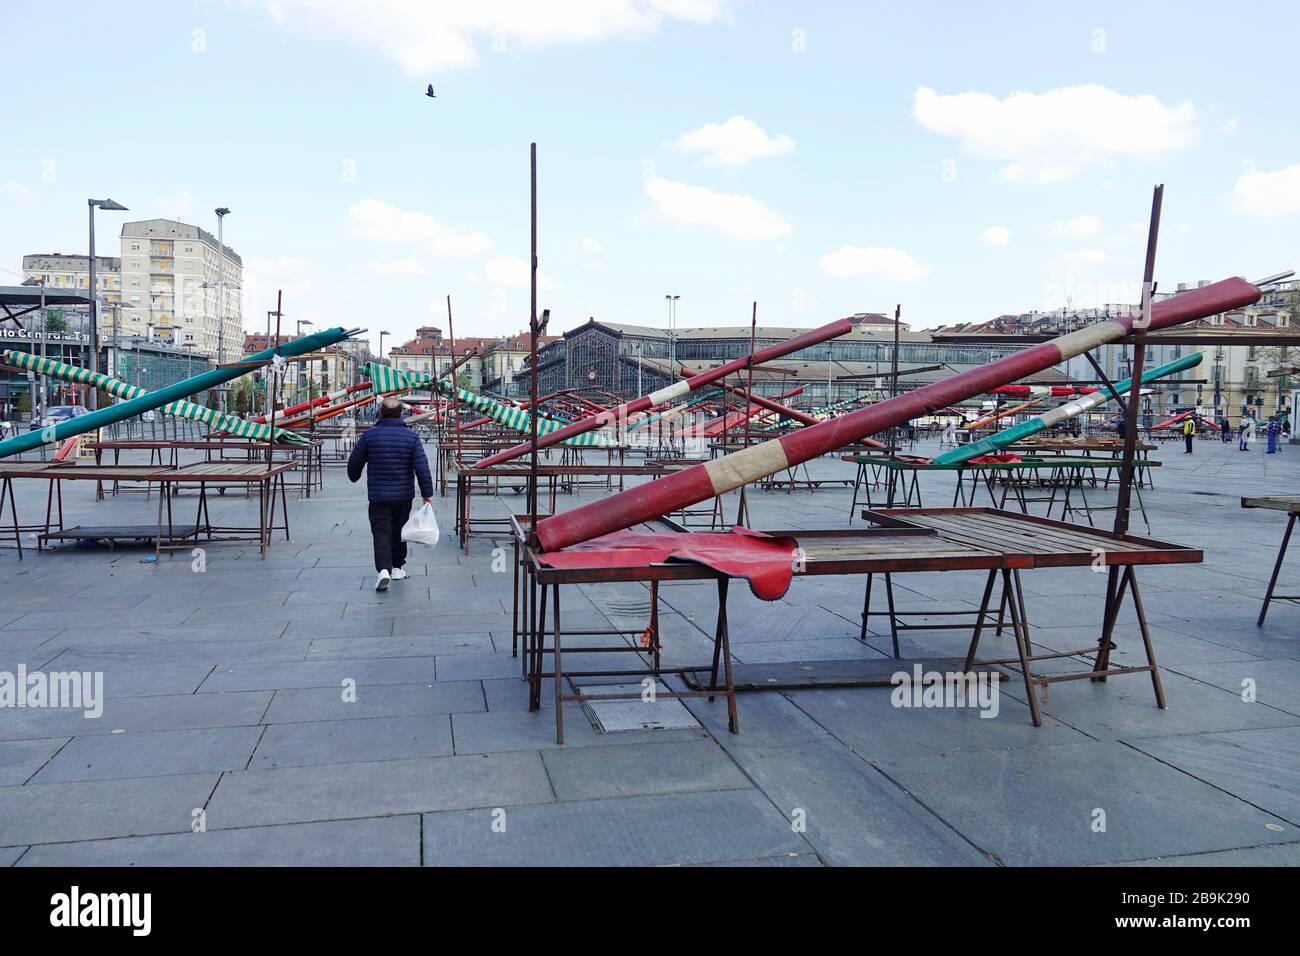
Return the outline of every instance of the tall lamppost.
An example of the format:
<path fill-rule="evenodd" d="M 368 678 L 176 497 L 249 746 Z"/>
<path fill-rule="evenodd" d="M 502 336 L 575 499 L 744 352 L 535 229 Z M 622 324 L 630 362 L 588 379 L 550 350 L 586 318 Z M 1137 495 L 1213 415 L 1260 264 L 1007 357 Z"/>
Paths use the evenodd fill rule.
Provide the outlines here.
<path fill-rule="evenodd" d="M 302 382 L 301 369 L 307 368 L 307 383 L 308 395 L 310 391 L 311 368 L 310 364 L 311 360 L 309 356 L 303 356 L 302 360 L 298 365 L 299 374 L 295 389 L 295 401 L 300 400 L 297 398 L 298 392 L 302 390 Z M 295 338 L 301 338 L 302 334 L 301 330 L 303 325 L 310 326 L 314 324 L 312 320 L 298 319 L 296 323 Z"/>
<path fill-rule="evenodd" d="M 384 357 L 383 341 L 384 337 L 392 334 L 388 331 L 382 329 L 379 333 L 379 354 L 378 359 L 380 363 L 383 363 Z"/>
<path fill-rule="evenodd" d="M 96 207 L 109 211 L 128 211 L 127 207 L 109 198 L 100 200 L 88 199 L 89 223 L 89 310 L 90 360 L 88 366 L 92 372 L 99 372 L 98 359 L 99 344 L 98 339 L 95 234 L 94 220 Z M 97 388 L 91 388 L 88 397 L 88 407 L 93 410 L 97 407 Z"/>
<path fill-rule="evenodd" d="M 214 210 L 218 220 L 218 304 L 217 308 L 218 318 L 218 365 L 224 365 L 225 359 L 224 353 L 225 299 L 224 269 L 225 251 L 223 233 L 224 217 L 230 213 L 230 209 L 226 207 L 219 207 Z M 227 388 L 223 384 L 219 389 L 219 407 L 223 413 L 227 411 Z"/>
<path fill-rule="evenodd" d="M 665 297 L 668 307 L 669 363 L 670 367 L 669 372 L 670 378 L 675 379 L 676 374 L 675 353 L 676 309 L 677 302 L 681 297 L 680 295 L 666 294 Z"/>

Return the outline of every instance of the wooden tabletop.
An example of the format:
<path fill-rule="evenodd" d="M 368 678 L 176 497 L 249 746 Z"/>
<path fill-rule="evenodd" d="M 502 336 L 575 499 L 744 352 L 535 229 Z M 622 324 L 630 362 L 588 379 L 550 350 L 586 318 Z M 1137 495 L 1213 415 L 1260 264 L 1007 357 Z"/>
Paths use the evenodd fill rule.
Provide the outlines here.
<path fill-rule="evenodd" d="M 269 467 L 264 463 L 218 462 L 214 461 L 181 466 L 155 476 L 155 480 L 171 482 L 176 481 L 211 481 L 252 482 L 263 481 L 287 471 L 298 468 L 296 462 L 277 462 Z"/>
<path fill-rule="evenodd" d="M 1245 497 L 1241 498 L 1241 507 L 1246 508 L 1256 508 L 1300 514 L 1300 495 L 1285 495 L 1283 496 L 1265 496 Z"/>
<path fill-rule="evenodd" d="M 765 533 L 795 538 L 803 558 L 795 576 L 967 570 L 1026 569 L 1041 567 L 1137 565 L 1202 562 L 1204 553 L 1192 548 L 992 508 L 932 508 L 864 510 L 869 527 L 827 530 L 770 530 Z M 714 579 L 724 576 L 720 571 L 697 564 L 680 562 L 646 565 L 613 563 L 631 560 L 624 554 L 589 552 L 590 564 L 579 567 L 551 568 L 540 563 L 545 554 L 530 546 L 529 561 L 542 583 L 558 583 Z M 635 530 L 663 532 L 652 523 Z"/>

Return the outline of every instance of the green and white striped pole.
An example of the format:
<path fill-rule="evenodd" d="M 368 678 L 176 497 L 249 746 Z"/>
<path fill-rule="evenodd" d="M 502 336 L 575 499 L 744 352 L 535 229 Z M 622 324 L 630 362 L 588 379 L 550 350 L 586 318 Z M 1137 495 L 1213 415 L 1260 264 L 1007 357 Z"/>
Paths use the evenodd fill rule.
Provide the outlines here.
<path fill-rule="evenodd" d="M 0 459 L 48 444 L 53 444 L 162 407 L 242 376 L 251 371 L 251 364 L 273 361 L 275 356 L 294 356 L 319 350 L 347 339 L 350 333 L 341 328 L 333 328 L 282 344 L 255 354 L 235 366 L 219 367 L 128 400 L 37 431 L 32 431 L 0 442 Z M 5 356 L 11 359 L 19 353 L 6 352 Z"/>
<path fill-rule="evenodd" d="M 1131 379 L 1125 379 L 1114 386 L 1115 392 L 1107 388 L 1064 404 L 1033 418 L 978 441 L 967 444 L 940 455 L 932 460 L 932 464 L 956 464 L 1002 449 L 1009 445 L 1113 400 L 1117 392 L 1123 394 L 1131 389 Z M 1202 360 L 1202 353 L 1192 354 L 1149 370 L 1140 377 L 1143 385 L 1147 384 L 1159 378 L 1198 366 Z"/>
<path fill-rule="evenodd" d="M 463 388 L 453 388 L 448 382 L 425 373 L 401 371 L 386 365 L 370 363 L 365 374 L 374 385 L 376 392 L 388 392 L 402 389 L 431 388 L 449 395 L 454 394 L 458 400 L 502 425 L 527 434 L 530 428 L 531 414 L 525 409 L 506 405 Z M 615 443 L 595 432 L 585 432 L 561 443 L 571 447 L 611 447 Z M 546 434 L 558 430 L 564 424 L 539 416 L 537 422 L 538 434 Z"/>
<path fill-rule="evenodd" d="M 4 352 L 4 360 L 13 365 L 66 381 L 89 384 L 108 392 L 116 397 L 130 400 L 148 395 L 148 390 L 84 368 L 21 352 Z M 225 431 L 238 437 L 258 441 L 267 441 L 271 435 L 271 427 L 183 400 L 168 403 L 160 410 L 164 413 L 201 422 L 216 430 Z M 275 441 L 282 444 L 305 445 L 308 440 L 292 431 L 275 428 Z"/>

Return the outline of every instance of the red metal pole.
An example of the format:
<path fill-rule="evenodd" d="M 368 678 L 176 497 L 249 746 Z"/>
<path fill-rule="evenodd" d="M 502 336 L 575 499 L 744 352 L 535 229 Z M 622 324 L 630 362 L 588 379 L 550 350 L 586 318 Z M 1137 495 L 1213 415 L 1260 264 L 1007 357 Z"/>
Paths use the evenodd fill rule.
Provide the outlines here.
<path fill-rule="evenodd" d="M 958 403 L 994 387 L 1034 374 L 1099 346 L 1128 336 L 1141 312 L 1094 324 L 1056 339 L 1030 347 L 992 363 L 916 389 L 871 406 L 664 477 L 543 520 L 536 527 L 541 545 L 551 552 L 682 509 L 796 465 L 948 405 Z M 1250 305 L 1259 299 L 1261 290 L 1237 276 L 1167 299 L 1150 307 L 1150 331 Z"/>
<path fill-rule="evenodd" d="M 705 385 L 713 383 L 748 366 L 752 357 L 746 355 L 732 361 L 689 377 L 648 395 L 633 400 L 608 411 L 579 420 L 554 431 L 537 437 L 537 448 L 543 448 L 598 428 L 637 412 L 668 403 Z M 853 326 L 844 319 L 826 325 L 757 351 L 753 356 L 754 364 L 760 364 L 850 332 Z M 519 457 L 530 450 L 530 443 L 522 443 L 476 462 L 475 467 L 486 467 Z"/>

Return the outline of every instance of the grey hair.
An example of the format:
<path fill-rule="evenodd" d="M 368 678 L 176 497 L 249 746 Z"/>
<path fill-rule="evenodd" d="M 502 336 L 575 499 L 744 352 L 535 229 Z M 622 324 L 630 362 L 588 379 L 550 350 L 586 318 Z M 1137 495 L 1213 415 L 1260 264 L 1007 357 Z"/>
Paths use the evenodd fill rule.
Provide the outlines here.
<path fill-rule="evenodd" d="M 400 417 L 402 410 L 402 403 L 393 398 L 385 398 L 380 406 L 380 418 L 395 418 Z"/>

